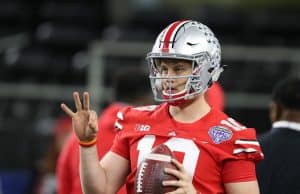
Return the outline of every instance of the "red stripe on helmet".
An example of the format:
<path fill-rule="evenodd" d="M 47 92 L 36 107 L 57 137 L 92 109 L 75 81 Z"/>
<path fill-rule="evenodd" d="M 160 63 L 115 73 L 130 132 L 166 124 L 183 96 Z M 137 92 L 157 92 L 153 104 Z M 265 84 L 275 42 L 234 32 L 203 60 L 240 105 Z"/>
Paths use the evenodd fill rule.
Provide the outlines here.
<path fill-rule="evenodd" d="M 179 21 L 172 23 L 167 32 L 166 33 L 165 37 L 163 41 L 162 53 L 163 52 L 169 52 L 170 38 L 171 40 L 172 35 L 177 27 L 181 24 L 187 21 L 185 20 L 181 21 Z"/>

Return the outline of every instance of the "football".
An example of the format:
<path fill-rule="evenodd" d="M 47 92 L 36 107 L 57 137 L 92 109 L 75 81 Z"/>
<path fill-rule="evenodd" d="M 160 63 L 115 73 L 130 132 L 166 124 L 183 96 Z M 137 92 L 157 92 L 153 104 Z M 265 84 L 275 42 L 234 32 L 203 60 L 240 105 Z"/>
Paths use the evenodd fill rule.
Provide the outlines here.
<path fill-rule="evenodd" d="M 135 188 L 136 194 L 161 194 L 175 190 L 176 190 L 176 187 L 166 186 L 162 186 L 162 181 L 167 180 L 178 180 L 175 176 L 164 173 L 164 168 L 169 168 L 178 169 L 170 160 L 175 157 L 172 152 L 166 144 L 160 144 L 152 149 L 151 153 L 146 156 L 144 160 L 140 164 L 138 168 L 135 179 Z"/>

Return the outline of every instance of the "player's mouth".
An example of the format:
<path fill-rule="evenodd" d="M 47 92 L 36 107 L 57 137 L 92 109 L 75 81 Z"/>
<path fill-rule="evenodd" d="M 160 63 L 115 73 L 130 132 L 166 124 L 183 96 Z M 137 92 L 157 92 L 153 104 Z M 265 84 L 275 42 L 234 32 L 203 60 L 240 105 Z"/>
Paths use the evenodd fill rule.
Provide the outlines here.
<path fill-rule="evenodd" d="M 173 88 L 168 88 L 164 89 L 164 93 L 169 94 L 175 94 L 179 91 L 178 90 L 172 87 Z"/>

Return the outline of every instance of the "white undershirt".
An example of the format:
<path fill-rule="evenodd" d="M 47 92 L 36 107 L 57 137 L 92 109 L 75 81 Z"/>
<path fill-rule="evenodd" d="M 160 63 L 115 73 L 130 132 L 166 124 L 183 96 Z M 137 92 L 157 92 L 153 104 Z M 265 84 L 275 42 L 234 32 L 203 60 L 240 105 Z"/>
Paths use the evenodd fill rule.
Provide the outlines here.
<path fill-rule="evenodd" d="M 288 128 L 292 130 L 294 130 L 300 132 L 300 123 L 287 121 L 281 120 L 283 121 L 278 121 L 273 123 L 272 127 L 275 128 Z"/>

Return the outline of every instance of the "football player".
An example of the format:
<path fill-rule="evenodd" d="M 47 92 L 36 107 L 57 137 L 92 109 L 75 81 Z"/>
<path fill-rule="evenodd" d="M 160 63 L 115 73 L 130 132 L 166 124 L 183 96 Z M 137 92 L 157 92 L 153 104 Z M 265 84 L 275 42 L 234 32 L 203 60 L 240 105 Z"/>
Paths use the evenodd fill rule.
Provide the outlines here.
<path fill-rule="evenodd" d="M 210 29 L 205 25 L 195 21 L 185 20 L 172 23 L 159 34 L 151 52 L 146 56 L 150 69 L 150 80 L 155 100 L 162 103 L 158 105 L 139 107 L 130 107 L 120 111 L 117 115 L 116 127 L 121 130 L 117 135 L 111 149 L 99 163 L 97 155 L 96 136 L 98 129 L 96 113 L 90 109 L 88 92 L 84 92 L 82 101 L 78 92 L 73 93 L 76 109 L 75 113 L 63 103 L 61 107 L 73 120 L 73 126 L 80 145 L 80 159 L 81 181 L 85 193 L 115 193 L 125 181 L 128 193 L 135 193 L 134 186 L 136 169 L 155 145 L 166 144 L 176 156 L 178 160 L 172 160 L 179 170 L 165 169 L 165 173 L 176 176 L 179 180 L 173 181 L 165 181 L 161 184 L 168 186 L 175 186 L 176 190 L 171 193 L 230 194 L 259 194 L 255 171 L 255 163 L 263 158 L 259 144 L 256 139 L 255 129 L 246 127 L 221 111 L 210 106 L 205 99 L 205 92 L 219 77 L 223 70 L 221 63 L 221 50 L 218 40 Z"/>

